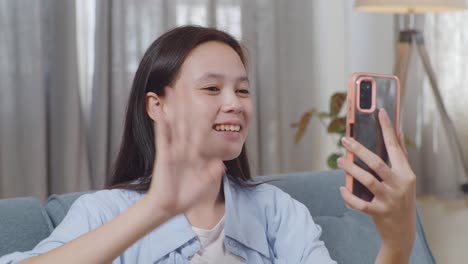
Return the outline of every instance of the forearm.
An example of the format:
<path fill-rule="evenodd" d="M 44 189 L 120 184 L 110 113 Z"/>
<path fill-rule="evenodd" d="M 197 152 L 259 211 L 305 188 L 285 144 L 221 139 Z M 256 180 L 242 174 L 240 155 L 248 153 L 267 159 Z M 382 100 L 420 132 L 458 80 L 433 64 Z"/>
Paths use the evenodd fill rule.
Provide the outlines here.
<path fill-rule="evenodd" d="M 145 195 L 134 205 L 111 221 L 92 231 L 87 233 L 64 245 L 44 254 L 26 260 L 22 263 L 26 264 L 31 263 L 110 263 L 135 242 L 170 218 L 170 216 L 158 209 Z"/>
<path fill-rule="evenodd" d="M 385 246 L 386 245 L 382 245 L 379 251 L 379 253 L 376 259 L 375 264 L 392 264 L 396 263 L 403 264 L 408 264 L 409 262 L 410 253 L 398 250 L 395 250 Z"/>

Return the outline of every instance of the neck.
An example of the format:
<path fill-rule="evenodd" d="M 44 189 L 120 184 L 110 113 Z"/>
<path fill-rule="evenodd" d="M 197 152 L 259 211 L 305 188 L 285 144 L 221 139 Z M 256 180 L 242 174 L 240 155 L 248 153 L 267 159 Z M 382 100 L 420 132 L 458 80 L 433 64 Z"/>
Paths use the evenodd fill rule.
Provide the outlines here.
<path fill-rule="evenodd" d="M 218 181 L 214 182 L 204 197 L 185 213 L 186 217 L 193 226 L 204 229 L 210 229 L 217 224 L 224 214 L 224 203 L 223 179 L 221 176 Z"/>

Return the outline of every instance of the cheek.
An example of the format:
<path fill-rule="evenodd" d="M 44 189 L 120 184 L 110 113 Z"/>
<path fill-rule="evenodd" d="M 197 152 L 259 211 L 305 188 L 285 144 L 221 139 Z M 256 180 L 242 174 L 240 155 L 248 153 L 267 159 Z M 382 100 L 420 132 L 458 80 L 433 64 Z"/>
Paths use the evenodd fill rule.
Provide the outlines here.
<path fill-rule="evenodd" d="M 248 100 L 248 101 L 244 103 L 244 117 L 246 121 L 246 122 L 248 126 L 253 118 L 254 114 L 254 112 L 253 105 L 251 101 L 252 100 Z"/>
<path fill-rule="evenodd" d="M 204 118 L 210 120 L 215 119 L 218 113 L 219 107 L 219 105 L 217 101 L 213 100 L 209 100 L 205 99 L 206 100 L 195 100 L 193 106 L 193 112 L 197 114 L 199 118 Z"/>

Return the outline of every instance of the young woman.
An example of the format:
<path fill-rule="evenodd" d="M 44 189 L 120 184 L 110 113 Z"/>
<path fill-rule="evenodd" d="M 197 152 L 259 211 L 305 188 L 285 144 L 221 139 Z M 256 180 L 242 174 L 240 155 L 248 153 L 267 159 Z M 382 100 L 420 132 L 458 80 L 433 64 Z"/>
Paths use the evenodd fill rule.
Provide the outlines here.
<path fill-rule="evenodd" d="M 2 263 L 76 263 L 334 263 L 320 238 L 321 230 L 314 222 L 305 206 L 272 185 L 254 183 L 251 179 L 244 145 L 253 113 L 253 109 L 244 53 L 239 43 L 228 34 L 214 29 L 189 26 L 174 29 L 159 37 L 147 50 L 136 73 L 128 104 L 123 140 L 110 183 L 111 188 L 82 196 L 73 204 L 65 218 L 52 234 L 29 252 L 15 252 L 0 259 Z M 384 112 L 379 116 L 392 165 L 390 169 L 379 158 L 351 139 L 345 138 L 342 143 L 376 171 L 384 181 L 380 182 L 349 161 L 339 160 L 340 166 L 359 180 L 376 195 L 372 202 L 366 202 L 354 196 L 344 188 L 340 190 L 344 200 L 349 207 L 365 212 L 372 217 L 382 240 L 382 245 L 375 263 L 408 263 L 415 236 L 415 176 L 386 116 Z"/>

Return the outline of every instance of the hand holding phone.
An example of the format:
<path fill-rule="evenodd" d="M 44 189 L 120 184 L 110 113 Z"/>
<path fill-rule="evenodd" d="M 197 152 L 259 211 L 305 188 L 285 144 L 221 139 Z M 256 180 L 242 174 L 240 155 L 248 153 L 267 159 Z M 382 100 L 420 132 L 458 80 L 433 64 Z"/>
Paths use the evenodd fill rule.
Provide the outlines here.
<path fill-rule="evenodd" d="M 415 239 L 416 227 L 416 204 L 415 200 L 416 184 L 416 177 L 410 166 L 405 154 L 402 136 L 397 136 L 399 112 L 399 88 L 398 79 L 394 76 L 359 73 L 351 76 L 349 84 L 348 99 L 347 136 L 341 140 L 347 151 L 347 157 L 338 159 L 338 166 L 346 172 L 346 187 L 340 187 L 340 191 L 344 201 L 348 207 L 365 213 L 371 217 L 382 240 L 381 248 L 377 260 L 392 263 L 408 263 Z M 397 256 L 394 260 L 388 256 Z"/>
<path fill-rule="evenodd" d="M 399 125 L 399 96 L 400 90 L 398 78 L 394 76 L 373 74 L 369 73 L 355 73 L 350 78 L 348 86 L 348 108 L 346 132 L 346 136 L 354 139 L 381 158 L 387 165 L 390 165 L 388 154 L 386 149 L 378 116 L 379 111 L 385 110 L 389 117 L 395 130 L 396 135 L 398 135 Z M 373 193 L 368 190 L 363 184 L 355 179 L 351 175 L 347 174 L 346 179 L 346 186 L 350 192 L 364 200 L 371 201 L 373 197 Z M 365 163 L 351 152 L 347 151 L 346 158 L 371 174 L 380 181 L 383 179 Z"/>

